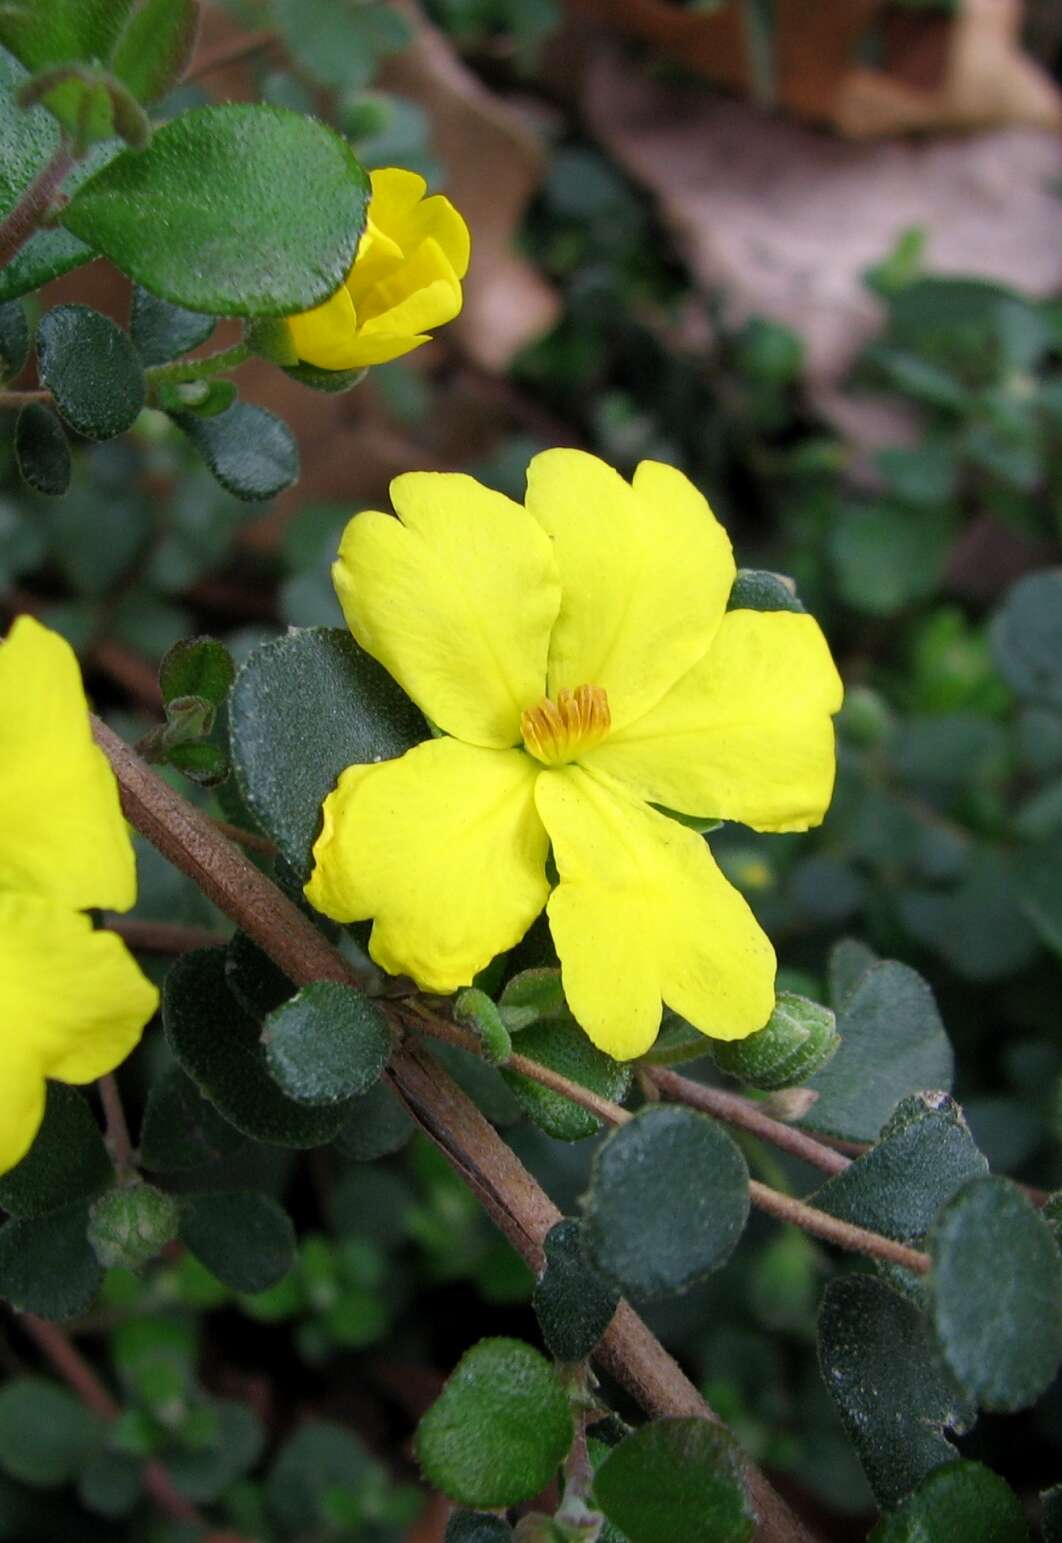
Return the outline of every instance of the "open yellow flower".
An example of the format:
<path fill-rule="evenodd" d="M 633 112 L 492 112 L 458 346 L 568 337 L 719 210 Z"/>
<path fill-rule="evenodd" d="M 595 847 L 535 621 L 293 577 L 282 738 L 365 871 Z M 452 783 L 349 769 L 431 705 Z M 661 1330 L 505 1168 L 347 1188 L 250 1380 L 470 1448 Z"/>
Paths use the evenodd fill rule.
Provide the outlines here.
<path fill-rule="evenodd" d="M 465 985 L 497 954 L 514 946 L 545 904 L 571 1011 L 596 1045 L 620 1060 L 646 1052 L 658 1032 L 664 1002 L 707 1035 L 734 1040 L 761 1028 L 773 1009 L 774 953 L 742 896 L 724 880 L 703 837 L 653 806 L 745 823 L 761 831 L 799 831 L 821 821 L 831 796 L 836 762 L 831 715 L 841 706 L 841 684 L 818 624 L 807 614 L 725 609 L 736 571 L 728 537 L 697 490 L 673 467 L 643 461 L 630 484 L 592 455 L 551 449 L 531 461 L 525 507 L 458 474 L 414 473 L 397 478 L 390 489 L 399 518 L 368 510 L 348 523 L 332 574 L 350 629 L 443 733 L 392 761 L 348 767 L 326 801 L 307 896 L 336 921 L 374 920 L 370 949 L 379 965 L 443 994 Z M 551 845 L 559 881 L 550 893 L 545 864 Z"/>
<path fill-rule="evenodd" d="M 134 904 L 136 889 L 134 858 L 111 768 L 92 739 L 79 668 L 69 644 L 28 616 L 21 616 L 0 647 L 0 1173 L 17 1163 L 32 1144 L 43 1115 L 46 1077 L 73 1083 L 87 1083 L 114 1069 L 133 1049 L 159 998 L 116 934 L 95 930 L 82 909 L 92 906 L 124 911 Z"/>
<path fill-rule="evenodd" d="M 301 361 L 326 369 L 343 370 L 361 368 L 394 360 L 430 340 L 430 331 L 457 317 L 462 307 L 461 281 L 469 268 L 470 236 L 464 220 L 444 196 L 424 197 L 428 187 L 422 176 L 392 167 L 370 173 L 371 194 L 365 230 L 346 282 L 327 300 L 315 309 L 287 318 L 292 341 Z"/>

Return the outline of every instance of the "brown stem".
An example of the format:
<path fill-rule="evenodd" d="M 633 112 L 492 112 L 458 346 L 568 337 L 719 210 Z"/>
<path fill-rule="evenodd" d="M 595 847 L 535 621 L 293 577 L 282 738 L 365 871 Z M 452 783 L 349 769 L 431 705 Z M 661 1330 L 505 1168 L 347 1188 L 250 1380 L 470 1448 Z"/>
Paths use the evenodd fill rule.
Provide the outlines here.
<path fill-rule="evenodd" d="M 322 978 L 361 987 L 363 978 L 258 868 L 152 771 L 103 723 L 93 720 L 94 735 L 115 769 L 126 817 L 267 952 L 297 986 Z M 387 1078 L 419 1124 L 479 1198 L 487 1212 L 533 1270 L 542 1269 L 544 1237 L 561 1214 L 479 1110 L 424 1051 L 415 1047 L 396 1051 Z M 693 1416 L 717 1419 L 682 1371 L 627 1303 L 621 1303 L 595 1357 L 652 1416 Z M 749 1489 L 760 1518 L 760 1543 L 813 1543 L 813 1537 L 751 1462 L 746 1465 Z M 397 1008 L 384 1009 L 400 1022 Z"/>
<path fill-rule="evenodd" d="M 216 829 L 231 840 L 248 849 L 270 857 L 276 855 L 277 847 L 269 838 L 247 830 L 220 818 L 214 817 L 212 823 Z"/>
<path fill-rule="evenodd" d="M 55 1370 L 91 1411 L 107 1422 L 113 1422 L 120 1414 L 120 1407 L 89 1364 L 58 1325 L 29 1314 L 20 1314 L 18 1323 L 35 1341 Z M 197 1508 L 177 1491 L 165 1467 L 156 1460 L 148 1460 L 144 1472 L 145 1487 L 159 1509 L 174 1520 L 188 1522 L 204 1529 L 209 1525 Z"/>
<path fill-rule="evenodd" d="M 40 225 L 63 181 L 74 164 L 74 158 L 64 143 L 59 148 L 21 195 L 15 204 L 0 223 L 0 270 L 6 266 Z"/>
<path fill-rule="evenodd" d="M 703 1085 L 669 1070 L 652 1067 L 646 1074 L 668 1098 L 708 1113 L 726 1122 L 737 1126 L 829 1174 L 840 1173 L 850 1166 L 850 1159 L 802 1132 L 769 1116 L 750 1100 L 724 1090 Z"/>
<path fill-rule="evenodd" d="M 931 1259 L 927 1255 L 874 1232 L 840 1220 L 794 1197 L 782 1193 L 754 1180 L 750 1180 L 750 1197 L 754 1205 L 781 1221 L 794 1225 L 811 1234 L 842 1248 L 889 1261 L 921 1274 L 928 1273 Z"/>
<path fill-rule="evenodd" d="M 119 1088 L 114 1073 L 101 1077 L 97 1083 L 105 1118 L 105 1140 L 120 1178 L 130 1174 L 135 1167 L 132 1143 Z"/>
<path fill-rule="evenodd" d="M 174 955 L 227 942 L 225 936 L 209 928 L 172 923 L 157 922 L 111 916 L 105 923 L 106 929 L 121 936 L 131 950 L 164 955 Z"/>
<path fill-rule="evenodd" d="M 0 409 L 16 409 L 30 403 L 39 402 L 51 402 L 51 391 L 39 389 L 28 389 L 26 390 L 0 390 Z"/>

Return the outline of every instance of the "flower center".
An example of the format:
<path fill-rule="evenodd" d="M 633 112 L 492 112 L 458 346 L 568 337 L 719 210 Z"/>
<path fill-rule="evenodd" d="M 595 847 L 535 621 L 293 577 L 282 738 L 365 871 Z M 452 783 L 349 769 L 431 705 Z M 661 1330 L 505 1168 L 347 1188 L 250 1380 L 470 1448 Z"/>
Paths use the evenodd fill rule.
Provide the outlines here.
<path fill-rule="evenodd" d="M 584 684 L 573 689 L 561 688 L 555 701 L 547 697 L 521 714 L 521 727 L 525 747 L 532 756 L 548 766 L 570 762 L 602 742 L 608 735 L 611 725 L 611 714 L 605 687 Z"/>

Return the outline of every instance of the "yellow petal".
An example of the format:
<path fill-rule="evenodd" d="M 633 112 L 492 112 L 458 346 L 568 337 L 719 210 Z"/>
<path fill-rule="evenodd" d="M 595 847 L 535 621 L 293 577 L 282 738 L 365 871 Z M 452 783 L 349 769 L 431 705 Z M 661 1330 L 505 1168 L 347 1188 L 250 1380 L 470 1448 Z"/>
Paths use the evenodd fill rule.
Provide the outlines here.
<path fill-rule="evenodd" d="M 357 310 L 361 300 L 374 284 L 400 266 L 405 259 L 403 248 L 375 224 L 370 211 L 354 262 L 345 281 L 345 287 Z"/>
<path fill-rule="evenodd" d="M 0 899 L 0 1036 L 5 1064 L 14 1059 L 36 1068 L 40 1075 L 74 1083 L 89 1082 L 113 1070 L 132 1051 L 158 1004 L 158 994 L 115 933 L 94 930 L 88 917 L 36 896 L 1 894 Z"/>
<path fill-rule="evenodd" d="M 502 748 L 520 743 L 520 712 L 543 695 L 548 641 L 560 598 L 550 541 L 520 505 L 462 474 L 408 473 L 394 480 L 390 489 L 400 520 L 372 510 L 355 515 L 345 530 L 333 576 L 345 617 L 357 641 L 377 658 L 432 721 L 457 738 L 485 747 Z"/>
<path fill-rule="evenodd" d="M 775 952 L 742 897 L 725 881 L 701 836 L 575 766 L 542 772 L 536 786 L 536 805 L 551 838 L 560 880 L 548 903 L 550 927 L 560 959 L 565 993 L 574 1016 L 597 1047 L 621 1061 L 643 1054 L 656 1039 L 665 1003 L 710 1038 L 741 1039 L 765 1025 L 774 1005 Z"/>
<path fill-rule="evenodd" d="M 427 193 L 427 182 L 419 174 L 404 168 L 380 168 L 370 172 L 371 195 L 369 209 L 375 224 L 393 238 Z"/>
<path fill-rule="evenodd" d="M 630 486 L 601 460 L 578 450 L 556 449 L 535 456 L 528 469 L 527 508 L 553 539 L 563 590 L 561 610 L 550 646 L 549 695 L 587 683 L 606 688 L 614 727 L 620 727 L 645 713 L 704 654 L 721 620 L 735 572 L 729 539 L 703 498 L 683 474 L 659 463 L 642 462 Z"/>
<path fill-rule="evenodd" d="M 445 196 L 437 195 L 425 199 L 428 184 L 416 174 L 399 168 L 387 168 L 371 172 L 372 197 L 370 204 L 370 217 L 375 225 L 400 246 L 405 253 L 410 253 L 426 239 L 433 238 L 445 253 L 457 277 L 462 279 L 467 271 L 470 252 L 470 237 L 466 222 Z"/>
<path fill-rule="evenodd" d="M 288 317 L 287 322 L 295 348 L 301 360 L 323 369 L 344 369 L 361 367 L 361 361 L 357 356 L 357 315 L 347 288 L 341 286 L 331 297 L 312 310 Z"/>
<path fill-rule="evenodd" d="M 646 716 L 624 728 L 580 759 L 584 765 L 607 771 L 640 797 L 689 814 L 740 821 L 761 831 L 802 831 L 821 821 L 831 799 L 835 772 L 835 742 L 831 715 L 841 707 L 842 687 L 827 644 L 815 619 L 799 613 L 737 610 L 727 614 L 706 655 Z"/>
<path fill-rule="evenodd" d="M 19 1052 L 16 1045 L 0 1037 L 0 1164 L 0 1174 L 5 1173 L 24 1157 L 35 1139 L 43 1117 L 46 1093 L 45 1080 L 36 1063 Z"/>
<path fill-rule="evenodd" d="M 376 284 L 363 300 L 359 312 L 363 335 L 376 331 L 414 335 L 444 324 L 460 313 L 462 301 L 461 287 L 447 259 L 436 242 L 429 240 L 424 242 L 403 265 Z"/>
<path fill-rule="evenodd" d="M 67 641 L 29 617 L 20 615 L 0 649 L 0 889 L 19 889 L 50 897 L 73 908 L 98 907 L 124 911 L 134 904 L 136 889 L 134 854 L 120 807 L 116 782 L 107 760 L 91 738 L 89 716 L 77 660 Z"/>
<path fill-rule="evenodd" d="M 315 908 L 339 921 L 375 919 L 369 950 L 375 960 L 391 974 L 408 974 L 424 989 L 447 994 L 468 983 L 495 955 L 516 945 L 545 903 L 549 888 L 544 873 L 548 841 L 534 804 L 535 764 L 520 750 L 482 750 L 446 738 L 425 742 L 395 761 L 347 768 L 324 805 L 324 827 L 314 849 L 315 867 L 305 891 Z"/>

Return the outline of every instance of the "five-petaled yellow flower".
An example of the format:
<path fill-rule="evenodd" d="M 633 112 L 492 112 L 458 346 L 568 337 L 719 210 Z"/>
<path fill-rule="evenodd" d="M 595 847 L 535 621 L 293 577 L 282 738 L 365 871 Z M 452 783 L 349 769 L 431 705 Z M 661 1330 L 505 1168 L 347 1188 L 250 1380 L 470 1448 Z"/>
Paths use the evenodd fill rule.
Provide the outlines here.
<path fill-rule="evenodd" d="M 359 512 L 347 526 L 332 574 L 351 631 L 443 733 L 392 761 L 348 767 L 327 799 L 307 895 L 318 909 L 338 921 L 374 919 L 370 950 L 380 966 L 441 994 L 463 986 L 498 953 L 513 947 L 545 904 L 571 1011 L 596 1045 L 618 1059 L 634 1058 L 653 1044 L 664 1002 L 707 1035 L 733 1040 L 761 1028 L 773 1009 L 774 953 L 742 896 L 721 876 L 704 838 L 657 808 L 742 822 L 762 831 L 801 831 L 823 819 L 836 770 L 832 715 L 841 705 L 842 687 L 819 625 L 807 614 L 725 609 L 736 572 L 728 537 L 693 484 L 669 465 L 643 461 L 630 484 L 597 458 L 574 450 L 550 450 L 531 460 L 525 507 L 459 474 L 408 473 L 390 486 L 398 520 L 378 511 Z M 546 858 L 551 847 L 559 881 L 550 892 Z"/>
<path fill-rule="evenodd" d="M 424 197 L 428 187 L 421 176 L 406 170 L 392 168 L 372 172 L 366 228 L 346 282 L 322 305 L 287 319 L 292 341 L 301 361 L 330 370 L 354 369 L 388 362 L 429 341 L 431 330 L 457 317 L 462 307 L 461 281 L 469 268 L 470 236 L 464 220 L 444 196 Z"/>
<path fill-rule="evenodd" d="M 115 934 L 94 929 L 85 907 L 125 910 L 134 904 L 136 888 L 134 857 L 111 768 L 92 739 L 79 668 L 69 644 L 28 616 L 21 616 L 0 648 L 0 1173 L 14 1166 L 31 1146 L 43 1116 L 46 1078 L 86 1084 L 112 1070 L 134 1049 L 159 997 Z"/>

